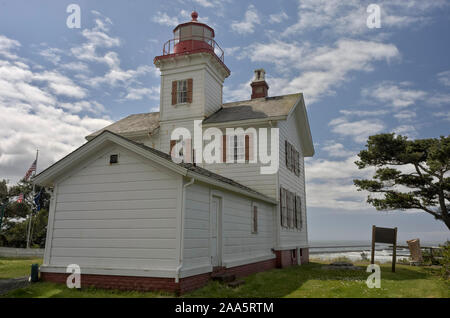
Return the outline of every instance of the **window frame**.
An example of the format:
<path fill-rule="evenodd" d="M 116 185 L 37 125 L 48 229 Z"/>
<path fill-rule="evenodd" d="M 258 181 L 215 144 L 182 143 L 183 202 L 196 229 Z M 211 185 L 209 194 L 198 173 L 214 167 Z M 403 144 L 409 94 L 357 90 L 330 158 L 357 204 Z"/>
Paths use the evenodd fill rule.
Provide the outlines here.
<path fill-rule="evenodd" d="M 188 103 L 188 80 L 186 79 L 182 80 L 177 80 L 177 104 L 184 104 Z M 183 86 L 185 88 L 182 90 Z M 184 97 L 184 101 L 183 99 Z"/>
<path fill-rule="evenodd" d="M 246 157 L 245 140 L 245 134 L 234 134 L 232 135 L 226 135 L 227 140 L 226 143 L 226 163 L 247 163 Z"/>

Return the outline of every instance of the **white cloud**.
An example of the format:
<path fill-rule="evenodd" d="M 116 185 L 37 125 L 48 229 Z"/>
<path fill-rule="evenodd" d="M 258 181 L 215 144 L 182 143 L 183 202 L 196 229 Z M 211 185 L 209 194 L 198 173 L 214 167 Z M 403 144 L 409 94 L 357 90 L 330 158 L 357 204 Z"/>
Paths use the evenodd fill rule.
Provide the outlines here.
<path fill-rule="evenodd" d="M 76 101 L 78 102 L 70 103 L 61 103 L 60 106 L 65 109 L 69 110 L 72 113 L 89 112 L 95 114 L 100 114 L 105 112 L 106 111 L 105 107 L 101 104 L 95 101 Z"/>
<path fill-rule="evenodd" d="M 61 49 L 55 48 L 47 48 L 40 51 L 39 54 L 49 61 L 56 65 L 61 61 L 61 55 L 63 51 Z"/>
<path fill-rule="evenodd" d="M 299 0 L 297 22 L 287 27 L 283 34 L 285 36 L 289 36 L 314 30 L 320 30 L 327 33 L 327 35 L 333 34 L 340 35 L 349 35 L 370 34 L 371 29 L 367 28 L 366 21 L 369 14 L 366 12 L 367 6 L 371 3 L 367 1 L 353 0 L 342 1 L 338 0 Z M 381 0 L 375 3 L 381 7 L 381 26 L 382 30 L 390 31 L 393 28 L 404 28 L 412 26 L 416 27 L 424 25 L 432 21 L 429 14 L 432 10 L 448 6 L 445 0 L 427 1 L 418 1 L 420 0 L 406 1 Z"/>
<path fill-rule="evenodd" d="M 403 110 L 405 111 L 401 111 L 395 114 L 394 113 L 394 117 L 398 119 L 399 120 L 409 121 L 415 118 L 416 117 L 416 113 L 413 111 Z"/>
<path fill-rule="evenodd" d="M 59 65 L 59 68 L 66 70 L 80 72 L 89 72 L 89 70 L 88 65 L 82 62 L 71 62 L 67 63 L 64 63 Z"/>
<path fill-rule="evenodd" d="M 336 157 L 348 157 L 354 153 L 351 151 L 346 150 L 343 144 L 339 143 L 329 143 L 323 147 L 322 146 L 322 150 L 328 152 L 329 156 Z"/>
<path fill-rule="evenodd" d="M 124 99 L 129 100 L 141 100 L 145 97 L 155 100 L 159 100 L 160 96 L 160 88 L 161 87 L 157 86 L 156 87 L 146 88 L 129 88 L 127 94 L 124 98 Z"/>
<path fill-rule="evenodd" d="M 235 53 L 239 51 L 240 49 L 241 51 L 241 47 L 237 46 L 233 47 L 231 47 L 223 48 L 224 52 L 226 56 L 231 56 L 235 55 Z"/>
<path fill-rule="evenodd" d="M 428 97 L 426 101 L 427 103 L 433 106 L 450 105 L 450 94 L 440 93 L 434 93 L 429 96 Z"/>
<path fill-rule="evenodd" d="M 240 34 L 250 34 L 254 32 L 255 30 L 255 25 L 257 25 L 261 23 L 260 18 L 256 9 L 254 5 L 250 5 L 245 13 L 245 18 L 241 21 L 233 21 L 231 24 L 231 29 L 236 32 Z"/>
<path fill-rule="evenodd" d="M 332 127 L 331 131 L 340 135 L 345 136 L 352 137 L 355 142 L 361 143 L 365 142 L 370 135 L 373 135 L 381 132 L 385 129 L 385 125 L 379 120 L 374 119 L 372 120 L 361 120 L 352 122 L 343 117 L 339 117 L 330 121 L 328 126 Z"/>
<path fill-rule="evenodd" d="M 388 81 L 384 81 L 373 87 L 363 90 L 363 96 L 366 96 L 374 98 L 381 102 L 385 103 L 389 106 L 396 108 L 401 108 L 410 106 L 415 104 L 419 101 L 423 100 L 428 94 L 424 91 L 420 90 L 412 89 L 410 83 L 404 82 L 398 84 L 393 82 Z"/>
<path fill-rule="evenodd" d="M 0 56 L 2 56 L 9 59 L 16 59 L 18 58 L 16 54 L 11 51 L 15 50 L 21 46 L 21 45 L 18 41 L 5 37 L 7 36 L 0 35 Z"/>
<path fill-rule="evenodd" d="M 119 86 L 123 87 L 128 91 L 134 88 L 134 85 L 140 85 L 138 78 L 141 76 L 155 71 L 154 66 L 142 65 L 137 66 L 136 69 L 130 69 L 126 70 L 122 69 L 120 65 L 121 61 L 117 52 L 109 50 L 103 55 L 99 55 L 97 51 L 99 48 L 104 49 L 110 49 L 122 45 L 119 38 L 110 36 L 107 32 L 112 24 L 111 20 L 104 17 L 95 19 L 95 26 L 91 29 L 83 29 L 82 34 L 86 41 L 80 46 L 71 49 L 73 56 L 82 61 L 99 63 L 107 65 L 108 69 L 104 74 L 93 77 L 89 77 L 83 74 L 78 74 L 77 78 L 81 79 L 87 85 L 96 88 L 102 85 L 106 85 L 114 88 Z"/>
<path fill-rule="evenodd" d="M 381 109 L 379 110 L 370 111 L 360 110 L 340 110 L 339 112 L 344 115 L 347 116 L 366 117 L 376 116 L 380 116 L 385 115 L 389 113 L 389 112 L 390 111 Z"/>
<path fill-rule="evenodd" d="M 368 178 L 373 173 L 373 169 L 358 169 L 354 162 L 359 158 L 356 156 L 350 156 L 345 159 L 337 161 L 311 158 L 305 161 L 306 187 L 307 197 L 307 203 L 309 207 L 317 207 L 348 210 L 358 210 L 370 208 L 366 201 L 367 194 L 363 192 L 359 192 L 353 184 L 353 179 L 358 178 Z"/>
<path fill-rule="evenodd" d="M 22 62 L 13 62 L 0 60 L 0 120 L 1 124 L 0 129 L 0 175 L 14 182 L 22 178 L 34 158 L 36 149 L 39 148 L 40 152 L 38 170 L 41 170 L 62 157 L 75 148 L 85 142 L 84 136 L 109 124 L 110 120 L 106 118 L 99 118 L 75 114 L 86 109 L 88 104 L 95 108 L 98 113 L 103 112 L 103 106 L 95 101 L 77 101 L 73 103 L 62 102 L 58 99 L 60 95 L 76 98 L 85 96 L 85 92 L 68 78 L 55 71 L 33 72 L 29 66 Z M 73 86 L 70 90 L 68 86 Z"/>
<path fill-rule="evenodd" d="M 172 17 L 167 14 L 168 13 L 158 11 L 156 15 L 154 17 L 153 15 L 152 21 L 159 24 L 168 26 L 173 27 L 175 27 L 180 24 L 180 22 L 177 17 Z"/>
<path fill-rule="evenodd" d="M 398 127 L 397 127 L 393 130 L 395 134 L 406 136 L 412 139 L 416 138 L 418 134 L 416 127 L 412 125 L 402 125 Z"/>
<path fill-rule="evenodd" d="M 450 86 L 450 70 L 449 70 L 437 74 L 437 75 L 439 82 L 446 86 Z"/>
<path fill-rule="evenodd" d="M 446 121 L 450 122 L 450 111 L 441 111 L 443 112 L 439 112 L 433 113 L 433 116 L 438 117 Z"/>
<path fill-rule="evenodd" d="M 269 23 L 280 23 L 289 18 L 287 14 L 283 11 L 282 12 L 274 14 L 270 14 L 269 17 Z"/>
<path fill-rule="evenodd" d="M 72 80 L 65 76 L 57 72 L 53 71 L 45 71 L 45 72 L 33 75 L 33 79 L 37 81 L 43 81 L 47 82 L 48 87 L 54 94 L 59 95 L 76 98 L 80 99 L 86 97 L 87 93 L 83 88 L 75 84 Z"/>
<path fill-rule="evenodd" d="M 327 46 L 312 48 L 308 43 L 300 45 L 293 42 L 289 43 L 277 40 L 267 44 L 261 43 L 254 43 L 244 50 L 243 57 L 247 57 L 253 62 L 274 63 L 284 75 L 283 77 L 273 77 L 270 81 L 271 90 L 276 95 L 303 92 L 309 105 L 325 95 L 334 94 L 333 88 L 337 87 L 345 82 L 349 73 L 355 71 L 374 71 L 374 62 L 383 60 L 388 61 L 399 56 L 399 52 L 395 45 L 369 41 L 360 41 L 345 39 L 340 39 L 333 47 Z M 300 75 L 292 76 L 291 72 L 301 71 Z"/>

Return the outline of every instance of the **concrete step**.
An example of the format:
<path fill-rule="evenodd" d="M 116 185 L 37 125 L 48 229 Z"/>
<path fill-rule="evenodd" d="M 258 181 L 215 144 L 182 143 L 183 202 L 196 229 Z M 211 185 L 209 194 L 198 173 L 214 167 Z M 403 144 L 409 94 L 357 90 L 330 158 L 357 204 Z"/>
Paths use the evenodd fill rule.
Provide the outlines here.
<path fill-rule="evenodd" d="M 227 285 L 232 288 L 236 288 L 246 283 L 245 282 L 244 280 L 234 280 L 236 281 L 229 282 Z"/>

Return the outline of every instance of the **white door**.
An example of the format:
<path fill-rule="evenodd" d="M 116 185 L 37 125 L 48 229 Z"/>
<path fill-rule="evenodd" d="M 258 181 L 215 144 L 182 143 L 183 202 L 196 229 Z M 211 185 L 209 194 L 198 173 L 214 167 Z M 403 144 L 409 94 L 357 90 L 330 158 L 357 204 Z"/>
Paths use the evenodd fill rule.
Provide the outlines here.
<path fill-rule="evenodd" d="M 211 251 L 211 261 L 213 266 L 221 266 L 221 246 L 222 248 L 221 221 L 222 217 L 221 212 L 221 199 L 218 197 L 212 196 L 211 213 L 211 241 L 210 239 L 211 245 L 210 247 Z"/>

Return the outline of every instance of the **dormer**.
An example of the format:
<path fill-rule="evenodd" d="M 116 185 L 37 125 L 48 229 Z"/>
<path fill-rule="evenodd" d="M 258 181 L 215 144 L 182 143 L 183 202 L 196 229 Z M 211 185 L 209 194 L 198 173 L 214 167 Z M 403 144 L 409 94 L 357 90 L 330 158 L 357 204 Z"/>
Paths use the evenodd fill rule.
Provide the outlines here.
<path fill-rule="evenodd" d="M 204 118 L 219 110 L 222 104 L 222 92 L 224 79 L 229 76 L 230 72 L 224 62 L 224 52 L 214 40 L 215 32 L 211 27 L 203 23 L 198 22 L 198 13 L 194 11 L 191 15 L 192 21 L 178 25 L 173 31 L 173 39 L 167 41 L 163 47 L 163 54 L 154 58 L 154 65 L 159 68 L 161 72 L 160 121 L 187 119 Z"/>

